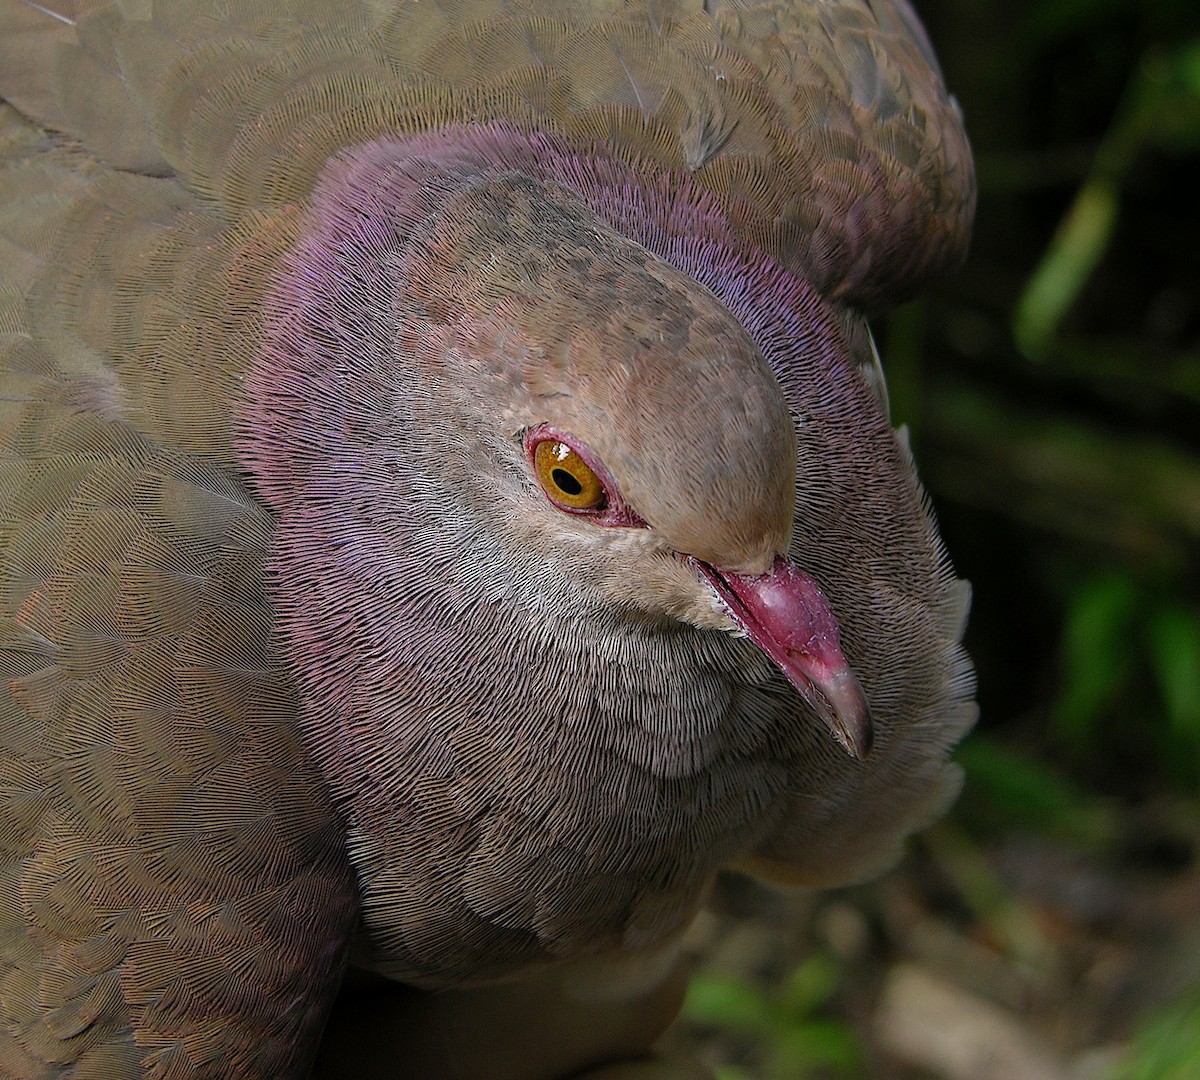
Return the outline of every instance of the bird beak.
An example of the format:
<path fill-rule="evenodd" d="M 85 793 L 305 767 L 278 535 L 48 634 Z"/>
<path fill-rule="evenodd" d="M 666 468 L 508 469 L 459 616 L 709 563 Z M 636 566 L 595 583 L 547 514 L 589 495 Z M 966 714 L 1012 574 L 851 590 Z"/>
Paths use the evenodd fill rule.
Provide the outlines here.
<path fill-rule="evenodd" d="M 873 727 L 866 695 L 841 651 L 837 622 L 816 582 L 787 559 L 777 556 L 771 570 L 762 575 L 747 575 L 721 570 L 697 560 L 690 560 L 718 594 L 734 620 L 757 646 L 776 664 L 804 700 L 851 756 L 862 761 L 870 751 L 873 740 Z"/>

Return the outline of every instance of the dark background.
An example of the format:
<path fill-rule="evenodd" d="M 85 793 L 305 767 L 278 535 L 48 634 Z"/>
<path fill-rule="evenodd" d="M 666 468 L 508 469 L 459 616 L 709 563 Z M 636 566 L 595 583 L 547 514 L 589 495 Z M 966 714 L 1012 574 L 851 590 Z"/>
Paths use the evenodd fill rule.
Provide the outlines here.
<path fill-rule="evenodd" d="M 1196 0 L 916 0 L 963 112 L 977 159 L 980 199 L 972 252 L 962 271 L 876 326 L 897 420 L 905 422 L 957 568 L 975 587 L 968 645 L 979 675 L 980 723 L 959 754 L 967 786 L 951 817 L 918 840 L 903 865 L 881 882 L 821 897 L 781 898 L 745 883 L 728 881 L 694 939 L 703 967 L 687 1006 L 685 1032 L 726 1080 L 829 1076 L 1177 1080 L 1200 1077 L 1200 114 L 1200 2 Z"/>

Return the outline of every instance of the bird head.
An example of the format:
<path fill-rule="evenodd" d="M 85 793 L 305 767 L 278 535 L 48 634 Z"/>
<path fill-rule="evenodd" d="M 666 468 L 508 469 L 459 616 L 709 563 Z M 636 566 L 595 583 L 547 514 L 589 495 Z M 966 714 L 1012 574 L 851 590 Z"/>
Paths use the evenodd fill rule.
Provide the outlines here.
<path fill-rule="evenodd" d="M 411 234 L 403 301 L 408 335 L 401 347 L 442 383 L 445 398 L 454 382 L 472 387 L 475 415 L 460 419 L 464 431 L 495 427 L 499 412 L 510 468 L 522 473 L 513 453 L 519 436 L 526 467 L 521 501 L 535 501 L 506 526 L 519 529 L 530 551 L 554 551 L 573 545 L 593 587 L 616 606 L 639 602 L 647 615 L 682 618 L 696 625 L 745 633 L 776 665 L 848 752 L 860 756 L 870 748 L 871 730 L 865 695 L 840 650 L 836 619 L 815 581 L 787 558 L 796 498 L 797 449 L 793 422 L 776 379 L 756 344 L 728 308 L 690 276 L 616 232 L 568 190 L 516 173 L 493 173 L 468 180 Z"/>

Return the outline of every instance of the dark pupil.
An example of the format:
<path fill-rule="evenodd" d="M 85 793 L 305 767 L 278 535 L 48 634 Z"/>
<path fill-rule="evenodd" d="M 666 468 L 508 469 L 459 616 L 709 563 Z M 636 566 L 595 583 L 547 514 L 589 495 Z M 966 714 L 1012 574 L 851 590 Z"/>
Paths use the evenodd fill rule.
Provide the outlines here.
<path fill-rule="evenodd" d="M 551 474 L 554 481 L 561 491 L 572 496 L 577 496 L 582 493 L 583 487 L 576 477 L 564 469 L 560 468 L 554 468 Z"/>

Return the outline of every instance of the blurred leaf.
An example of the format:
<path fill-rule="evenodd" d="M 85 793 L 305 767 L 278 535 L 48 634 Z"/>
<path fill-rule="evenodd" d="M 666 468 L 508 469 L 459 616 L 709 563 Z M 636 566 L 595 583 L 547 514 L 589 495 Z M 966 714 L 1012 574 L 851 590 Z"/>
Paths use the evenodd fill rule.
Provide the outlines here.
<path fill-rule="evenodd" d="M 1043 762 L 984 735 L 973 735 L 957 750 L 956 759 L 965 768 L 967 776 L 961 812 L 972 824 L 993 834 L 1018 829 L 1051 833 L 1089 844 L 1098 843 L 1111 833 L 1111 824 L 1103 807 L 1090 796 Z"/>
<path fill-rule="evenodd" d="M 1097 731 L 1099 718 L 1131 675 L 1136 646 L 1135 619 L 1139 598 L 1136 585 L 1130 578 L 1120 575 L 1107 575 L 1086 583 L 1075 596 L 1068 611 L 1063 636 L 1063 677 L 1053 716 L 1056 731 L 1077 753 L 1087 750 Z"/>
<path fill-rule="evenodd" d="M 1162 102 L 1145 124 L 1147 142 L 1178 153 L 1194 152 L 1200 145 L 1200 39 L 1195 39 L 1169 50 L 1162 49 L 1146 59 L 1146 65 L 1153 78 L 1157 79 L 1163 89 Z"/>
<path fill-rule="evenodd" d="M 931 487 L 963 504 L 985 506 L 1007 517 L 1099 547 L 1109 545 L 1126 557 L 1142 560 L 1159 555 L 1185 562 L 1200 535 L 1200 463 L 1194 454 L 1165 439 L 1159 441 L 1081 421 L 1076 415 L 1029 407 L 985 387 L 973 388 L 944 381 L 929 394 L 922 469 Z M 1028 537 L 1031 546 L 1045 550 L 1044 537 Z"/>
<path fill-rule="evenodd" d="M 794 1080 L 816 1069 L 861 1075 L 862 1057 L 851 1028 L 842 1022 L 832 1021 L 811 1021 L 784 1032 L 772 1057 L 772 1074 L 782 1080 Z"/>
<path fill-rule="evenodd" d="M 1178 57 L 1178 69 L 1184 82 L 1193 95 L 1200 97 L 1200 40 L 1197 40 L 1180 49 Z"/>
<path fill-rule="evenodd" d="M 1071 207 L 1052 239 L 1042 260 L 1029 279 L 1014 314 L 1014 336 L 1021 351 L 1031 357 L 1043 356 L 1064 314 L 1087 283 L 1108 246 L 1117 217 L 1118 193 L 1116 185 L 1105 178 L 1094 178 L 1079 190 Z"/>
<path fill-rule="evenodd" d="M 815 1070 L 854 1071 L 860 1060 L 853 1028 L 842 1022 L 813 1016 L 827 1005 L 840 986 L 842 975 L 837 963 L 827 955 L 815 954 L 803 961 L 782 986 L 761 988 L 739 979 L 699 973 L 692 980 L 682 1014 L 689 1021 L 709 1026 L 724 1032 L 753 1038 L 764 1055 L 765 1068 L 752 1074 L 767 1080 L 800 1080 Z M 747 1075 L 734 1067 L 718 1074 L 731 1080 Z"/>
<path fill-rule="evenodd" d="M 751 1073 L 739 1067 L 726 1065 L 727 1066 L 718 1066 L 715 1070 L 717 1080 L 754 1080 Z"/>
<path fill-rule="evenodd" d="M 691 980 L 681 1015 L 691 1021 L 758 1037 L 769 1034 L 772 1026 L 771 1011 L 763 993 L 752 984 L 735 979 L 698 972 Z"/>
<path fill-rule="evenodd" d="M 1021 38 L 1028 46 L 1065 35 L 1078 35 L 1081 26 L 1093 26 L 1099 21 L 1133 7 L 1142 0 L 1045 0 L 1033 8 L 1023 23 Z"/>
<path fill-rule="evenodd" d="M 1150 648 L 1171 735 L 1183 753 L 1184 759 L 1172 754 L 1168 763 L 1182 781 L 1193 784 L 1200 780 L 1200 616 L 1196 612 L 1173 606 L 1155 612 L 1150 626 Z"/>
<path fill-rule="evenodd" d="M 1153 1016 L 1148 1022 L 1144 1022 L 1134 1039 L 1128 1059 L 1121 1071 L 1121 1080 L 1193 1080 L 1200 1075 L 1200 993 Z"/>
<path fill-rule="evenodd" d="M 825 1005 L 836 992 L 842 977 L 837 963 L 828 956 L 818 953 L 809 957 L 791 973 L 780 993 L 780 1004 L 786 1016 L 795 1020 L 806 1018 Z"/>
<path fill-rule="evenodd" d="M 1161 401 L 1170 402 L 1176 398 L 1189 408 L 1200 404 L 1200 364 L 1194 351 L 1165 353 L 1155 348 L 1142 337 L 1132 335 L 1122 338 L 1111 335 L 1099 338 L 1064 335 L 1055 346 L 1055 373 L 1065 387 L 1093 392 L 1107 399 L 1127 402 L 1139 395 L 1153 394 Z"/>
<path fill-rule="evenodd" d="M 1088 283 L 1110 245 L 1117 220 L 1121 187 L 1141 150 L 1165 140 L 1185 146 L 1200 138 L 1200 111 L 1194 110 L 1195 95 L 1191 88 L 1197 42 L 1190 42 L 1169 51 L 1157 45 L 1147 49 L 1133 68 L 1120 105 L 1097 150 L 1089 176 L 1079 190 L 1028 281 L 1013 313 L 1013 335 L 1020 351 L 1032 359 L 1046 356 L 1065 314 Z"/>

